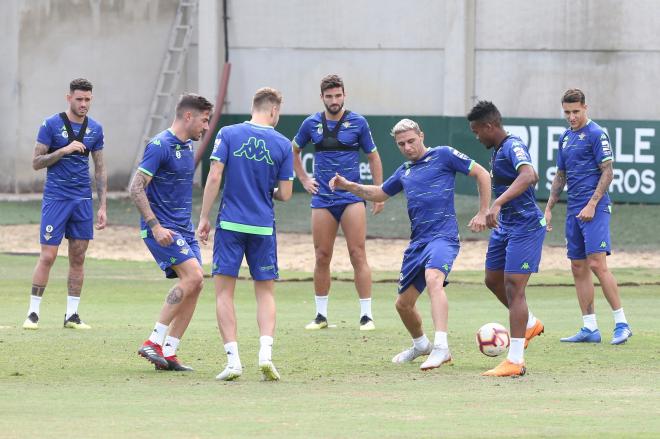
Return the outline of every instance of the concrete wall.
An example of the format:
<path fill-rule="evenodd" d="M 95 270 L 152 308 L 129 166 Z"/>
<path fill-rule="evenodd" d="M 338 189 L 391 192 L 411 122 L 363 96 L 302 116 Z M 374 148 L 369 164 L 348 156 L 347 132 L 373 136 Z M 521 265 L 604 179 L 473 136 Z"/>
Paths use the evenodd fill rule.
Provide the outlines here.
<path fill-rule="evenodd" d="M 248 113 L 253 90 L 266 84 L 281 89 L 285 96 L 284 113 L 304 115 L 320 110 L 318 80 L 327 73 L 335 72 L 345 77 L 348 107 L 366 115 L 464 115 L 477 99 L 491 99 L 499 106 L 506 117 L 560 117 L 559 97 L 567 87 L 581 87 L 587 94 L 593 119 L 659 119 L 660 111 L 654 92 L 660 85 L 660 2 L 649 0 L 558 0 L 550 1 L 508 0 L 337 0 L 328 3 L 305 0 L 228 0 L 229 54 L 232 72 L 224 113 Z M 5 135 L 0 137 L 0 192 L 40 190 L 44 173 L 31 171 L 30 163 L 36 132 L 42 119 L 65 108 L 64 96 L 71 78 L 85 75 L 95 84 L 95 100 L 91 115 L 104 123 L 107 139 L 106 159 L 112 189 L 122 188 L 128 183 L 178 0 L 4 0 L 0 32 L 0 107 L 6 124 Z M 199 26 L 180 88 L 215 97 L 224 56 L 221 0 L 200 0 Z"/>
<path fill-rule="evenodd" d="M 104 125 L 106 145 L 104 152 L 111 187 L 117 189 L 126 186 L 165 50 L 167 40 L 178 2 L 174 0 L 12 0 L 3 3 L 1 52 L 3 56 L 0 102 L 5 123 L 10 119 L 11 135 L 0 137 L 0 152 L 14 159 L 1 162 L 0 192 L 40 191 L 46 171 L 32 171 L 31 160 L 37 131 L 44 118 L 66 109 L 65 97 L 70 79 L 83 76 L 94 84 L 94 101 L 89 115 Z M 183 79 L 185 84 L 189 75 L 186 70 Z M 10 180 L 5 175 L 14 175 Z"/>

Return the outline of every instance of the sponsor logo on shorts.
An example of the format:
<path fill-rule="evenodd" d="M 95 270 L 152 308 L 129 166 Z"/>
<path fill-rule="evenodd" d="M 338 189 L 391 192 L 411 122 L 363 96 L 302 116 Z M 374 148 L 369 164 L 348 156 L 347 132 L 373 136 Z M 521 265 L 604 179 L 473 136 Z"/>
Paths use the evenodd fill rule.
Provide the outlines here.
<path fill-rule="evenodd" d="M 607 245 L 606 241 L 602 241 L 600 244 L 600 248 L 606 248 L 607 246 Z"/>
<path fill-rule="evenodd" d="M 170 263 L 174 264 L 177 260 L 176 258 L 172 257 L 169 258 Z"/>
<path fill-rule="evenodd" d="M 530 268 L 530 266 L 528 262 L 524 262 L 521 267 L 522 270 L 529 270 Z"/>
<path fill-rule="evenodd" d="M 267 266 L 263 266 L 259 267 L 259 270 L 262 271 L 269 271 L 274 269 L 275 268 L 274 265 L 269 265 Z"/>
<path fill-rule="evenodd" d="M 442 265 L 442 267 L 445 271 L 449 271 L 449 267 L 450 268 L 448 264 L 446 263 Z"/>

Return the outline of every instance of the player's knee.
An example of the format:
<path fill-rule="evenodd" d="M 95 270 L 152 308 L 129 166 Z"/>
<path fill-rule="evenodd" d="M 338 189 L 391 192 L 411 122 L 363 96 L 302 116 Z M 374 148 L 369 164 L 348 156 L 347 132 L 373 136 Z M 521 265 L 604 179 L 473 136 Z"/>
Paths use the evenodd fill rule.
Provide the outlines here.
<path fill-rule="evenodd" d="M 598 259 L 593 259 L 589 258 L 588 261 L 589 270 L 592 272 L 597 276 L 599 276 L 604 273 L 608 271 L 607 265 L 602 260 Z"/>
<path fill-rule="evenodd" d="M 583 260 L 575 261 L 577 260 L 571 260 L 571 269 L 574 276 L 578 276 L 584 273 L 585 269 L 588 269 L 588 267 L 584 262 Z"/>
<path fill-rule="evenodd" d="M 317 248 L 315 252 L 316 265 L 319 266 L 329 266 L 331 261 L 332 253 L 323 249 Z"/>
<path fill-rule="evenodd" d="M 40 255 L 39 260 L 39 264 L 45 267 L 49 268 L 53 265 L 55 261 L 57 256 L 57 252 L 42 252 Z"/>
<path fill-rule="evenodd" d="M 493 291 L 497 291 L 496 290 L 498 286 L 498 282 L 490 276 L 486 275 L 484 279 L 485 284 L 489 290 Z"/>
<path fill-rule="evenodd" d="M 349 253 L 349 257 L 351 262 L 354 266 L 359 265 L 366 264 L 366 249 L 362 246 L 357 246 L 355 247 L 351 247 L 348 249 Z"/>
<path fill-rule="evenodd" d="M 189 291 L 193 294 L 199 294 L 203 288 L 204 282 L 203 272 L 201 268 L 192 272 L 187 281 L 189 287 Z"/>
<path fill-rule="evenodd" d="M 403 301 L 402 296 L 398 296 L 396 301 L 395 303 L 395 307 L 398 313 L 404 313 L 408 312 L 413 309 L 413 304 L 409 303 L 409 301 L 404 300 Z"/>

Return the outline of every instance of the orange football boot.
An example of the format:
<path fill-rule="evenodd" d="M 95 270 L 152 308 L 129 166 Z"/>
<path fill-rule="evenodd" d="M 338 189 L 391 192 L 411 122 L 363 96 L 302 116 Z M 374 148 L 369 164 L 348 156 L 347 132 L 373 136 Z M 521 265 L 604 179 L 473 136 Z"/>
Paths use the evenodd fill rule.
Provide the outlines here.
<path fill-rule="evenodd" d="M 536 324 L 531 328 L 527 329 L 526 328 L 525 337 L 525 349 L 527 348 L 529 343 L 531 339 L 543 333 L 544 333 L 544 326 L 541 321 L 537 318 Z"/>
<path fill-rule="evenodd" d="M 511 362 L 506 359 L 494 368 L 481 374 L 484 376 L 494 376 L 498 377 L 515 376 L 523 376 L 526 372 L 526 368 L 524 363 L 520 364 L 516 364 Z"/>

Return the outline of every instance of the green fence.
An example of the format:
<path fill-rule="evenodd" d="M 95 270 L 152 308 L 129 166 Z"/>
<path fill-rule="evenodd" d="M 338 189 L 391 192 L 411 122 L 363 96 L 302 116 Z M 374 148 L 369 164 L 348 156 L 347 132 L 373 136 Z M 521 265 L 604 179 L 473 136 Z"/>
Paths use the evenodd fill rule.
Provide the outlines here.
<path fill-rule="evenodd" d="M 597 122 L 608 131 L 615 160 L 614 179 L 610 187 L 610 195 L 614 201 L 625 202 L 660 204 L 660 194 L 656 189 L 656 176 L 660 170 L 660 146 L 655 134 L 660 131 L 660 122 L 606 120 Z M 560 119 L 506 118 L 504 122 L 506 130 L 520 137 L 530 147 L 530 153 L 540 177 L 537 192 L 538 199 L 547 199 L 556 168 L 557 139 L 565 129 L 567 123 Z M 419 116 L 412 118 L 418 122 L 425 133 L 426 146 L 450 145 L 467 154 L 488 169 L 490 153 L 474 138 L 464 117 Z M 404 160 L 389 134 L 392 127 L 403 116 L 369 116 L 368 120 L 383 163 L 385 177 L 389 176 Z M 292 139 L 306 115 L 288 115 L 281 117 L 277 130 Z M 476 194 L 476 186 L 471 178 L 459 175 L 457 179 L 457 193 Z M 242 122 L 249 119 L 249 115 L 226 115 L 221 118 L 221 126 Z M 303 162 L 307 171 L 311 174 L 313 161 L 312 147 L 303 151 Z M 362 157 L 361 170 L 363 182 L 369 183 L 371 179 L 366 157 Z M 208 172 L 210 147 L 203 162 L 203 181 Z M 295 190 L 303 190 L 296 182 Z"/>

